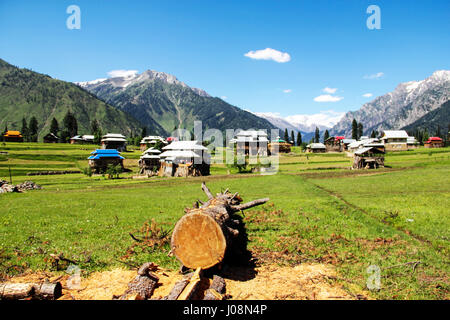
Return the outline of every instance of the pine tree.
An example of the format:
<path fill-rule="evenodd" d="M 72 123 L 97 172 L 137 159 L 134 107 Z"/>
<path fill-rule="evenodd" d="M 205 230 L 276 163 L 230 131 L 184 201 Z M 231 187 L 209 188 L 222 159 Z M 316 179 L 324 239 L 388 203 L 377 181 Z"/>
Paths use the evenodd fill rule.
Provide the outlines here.
<path fill-rule="evenodd" d="M 297 135 L 297 146 L 301 146 L 302 144 L 302 136 L 300 130 Z"/>
<path fill-rule="evenodd" d="M 371 138 L 376 138 L 376 134 L 374 130 L 372 130 L 371 134 Z"/>
<path fill-rule="evenodd" d="M 59 125 L 56 119 L 57 118 L 53 118 L 51 123 L 50 132 L 51 133 L 52 133 L 56 136 L 58 136 L 59 130 Z"/>
<path fill-rule="evenodd" d="M 141 137 L 143 138 L 147 136 L 147 127 L 143 127 L 142 130 Z"/>
<path fill-rule="evenodd" d="M 357 132 L 358 138 L 357 137 L 358 141 L 363 135 L 363 127 L 362 123 L 358 123 L 357 126 Z"/>
<path fill-rule="evenodd" d="M 0 134 L 1 141 L 5 140 L 4 139 L 4 136 L 7 132 L 8 130 L 7 125 L 6 123 L 4 131 Z"/>
<path fill-rule="evenodd" d="M 287 128 L 285 129 L 284 138 L 285 142 L 289 142 L 289 138 L 288 129 Z"/>
<path fill-rule="evenodd" d="M 97 120 L 98 119 L 93 119 L 95 120 L 92 120 L 90 124 L 91 126 L 91 133 L 95 135 L 96 131 L 97 133 L 99 129 L 99 124 Z"/>
<path fill-rule="evenodd" d="M 29 131 L 26 119 L 23 116 L 22 123 L 22 127 L 21 132 L 25 142 L 28 142 L 29 140 Z"/>
<path fill-rule="evenodd" d="M 316 127 L 315 132 L 314 142 L 317 143 L 319 143 L 320 137 L 320 132 L 318 127 Z"/>
<path fill-rule="evenodd" d="M 69 111 L 68 111 L 65 116 L 63 120 L 63 128 L 61 132 L 61 140 L 64 142 L 68 142 L 68 141 L 71 137 L 76 136 L 78 132 L 78 128 L 77 121 L 74 115 Z"/>
<path fill-rule="evenodd" d="M 440 125 L 437 126 L 436 135 L 437 137 L 441 137 L 442 138 L 441 130 Z"/>
<path fill-rule="evenodd" d="M 356 120 L 354 119 L 353 118 L 352 125 L 352 139 L 353 139 L 357 140 L 358 138 L 358 124 Z"/>
<path fill-rule="evenodd" d="M 29 128 L 29 137 L 31 142 L 37 142 L 38 138 L 38 123 L 36 117 L 33 116 L 30 121 Z"/>
<path fill-rule="evenodd" d="M 294 146 L 295 144 L 295 140 L 294 131 L 291 131 L 291 141 L 290 141 Z"/>
<path fill-rule="evenodd" d="M 324 144 L 325 142 L 329 137 L 329 133 L 327 129 L 324 134 Z"/>

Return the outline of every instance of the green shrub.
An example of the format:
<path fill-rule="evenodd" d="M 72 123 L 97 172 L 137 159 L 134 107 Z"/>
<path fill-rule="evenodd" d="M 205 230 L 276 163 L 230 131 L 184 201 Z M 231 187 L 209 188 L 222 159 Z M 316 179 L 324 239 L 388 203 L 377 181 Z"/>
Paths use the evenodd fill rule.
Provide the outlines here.
<path fill-rule="evenodd" d="M 122 174 L 122 169 L 120 165 L 115 165 L 109 164 L 106 170 L 106 172 L 108 179 L 118 179 L 120 174 L 121 172 Z"/>

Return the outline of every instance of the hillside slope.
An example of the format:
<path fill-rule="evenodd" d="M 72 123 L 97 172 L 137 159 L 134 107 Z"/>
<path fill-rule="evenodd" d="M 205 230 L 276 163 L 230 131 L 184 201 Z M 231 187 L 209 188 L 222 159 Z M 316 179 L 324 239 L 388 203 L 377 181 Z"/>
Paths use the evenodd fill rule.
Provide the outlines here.
<path fill-rule="evenodd" d="M 39 140 L 49 132 L 51 121 L 54 116 L 62 127 L 64 117 L 68 110 L 74 113 L 78 123 L 78 132 L 82 134 L 90 134 L 90 122 L 96 118 L 104 132 L 119 132 L 126 135 L 140 133 L 142 125 L 131 116 L 107 104 L 85 90 L 71 83 L 51 78 L 52 77 L 29 70 L 15 67 L 0 59 L 0 128 L 2 132 L 6 125 L 11 129 L 21 130 L 23 116 L 28 122 L 33 115 L 37 118 L 39 126 Z"/>
<path fill-rule="evenodd" d="M 438 108 L 428 113 L 424 116 L 417 120 L 411 124 L 402 128 L 403 129 L 409 132 L 416 130 L 423 130 L 427 129 L 429 133 L 433 134 L 437 131 L 438 125 L 443 133 L 448 131 L 450 127 L 450 100 L 443 104 Z"/>

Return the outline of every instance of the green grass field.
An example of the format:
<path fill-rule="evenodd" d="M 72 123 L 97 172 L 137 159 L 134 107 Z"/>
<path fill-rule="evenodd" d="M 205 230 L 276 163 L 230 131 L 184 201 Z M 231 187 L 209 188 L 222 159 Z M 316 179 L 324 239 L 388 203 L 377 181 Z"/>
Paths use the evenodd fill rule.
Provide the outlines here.
<path fill-rule="evenodd" d="M 97 270 L 106 270 L 117 266 L 134 265 L 147 261 L 153 261 L 167 268 L 176 269 L 179 265 L 175 258 L 169 256 L 169 242 L 157 238 L 171 230 L 186 208 L 196 200 L 206 198 L 199 187 L 203 180 L 214 193 L 229 187 L 231 192 L 239 192 L 245 201 L 269 196 L 269 204 L 246 211 L 244 219 L 249 235 L 249 247 L 262 262 L 286 265 L 305 263 L 323 263 L 335 266 L 340 276 L 334 280 L 351 292 L 356 288 L 363 290 L 370 275 L 367 271 L 368 266 L 377 265 L 381 270 L 381 290 L 367 292 L 370 297 L 378 299 L 449 299 L 450 181 L 450 148 L 430 150 L 422 148 L 412 151 L 386 154 L 386 168 L 375 170 L 348 170 L 353 160 L 338 153 L 306 155 L 294 148 L 293 153 L 281 156 L 279 173 L 274 175 L 238 174 L 222 165 L 214 165 L 209 177 L 132 179 L 138 168 L 139 150 L 123 154 L 126 159 L 125 166 L 133 171 L 121 175 L 121 179 L 110 180 L 100 175 L 89 177 L 82 174 L 27 176 L 28 172 L 67 170 L 81 170 L 87 166 L 87 157 L 94 147 L 84 145 L 53 145 L 33 143 L 8 143 L 0 146 L 0 151 L 9 153 L 0 155 L 0 179 L 9 180 L 9 169 L 15 184 L 31 180 L 43 186 L 43 190 L 0 195 L 0 274 L 13 275 L 28 270 L 42 270 L 57 271 L 49 259 L 49 254 L 63 253 L 66 258 L 77 262 L 85 274 Z M 153 235 L 153 243 L 139 246 L 129 235 L 143 236 L 146 231 Z"/>

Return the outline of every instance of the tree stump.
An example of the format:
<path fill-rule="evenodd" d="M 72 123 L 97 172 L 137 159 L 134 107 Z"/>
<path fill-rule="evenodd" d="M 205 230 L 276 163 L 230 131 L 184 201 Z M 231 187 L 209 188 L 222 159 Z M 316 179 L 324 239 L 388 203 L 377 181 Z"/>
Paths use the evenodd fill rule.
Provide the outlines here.
<path fill-rule="evenodd" d="M 224 259 L 225 255 L 239 255 L 239 250 L 247 244 L 238 238 L 242 232 L 242 222 L 239 216 L 234 213 L 256 206 L 263 204 L 269 200 L 268 198 L 258 199 L 241 205 L 242 200 L 238 193 L 233 194 L 226 190 L 222 193 L 218 193 L 215 198 L 203 182 L 202 188 L 209 200 L 204 203 L 200 201 L 194 204 L 194 207 L 185 209 L 186 213 L 177 223 L 173 231 L 171 242 L 172 252 L 184 266 L 193 269 L 201 268 L 207 269 L 216 265 Z"/>

